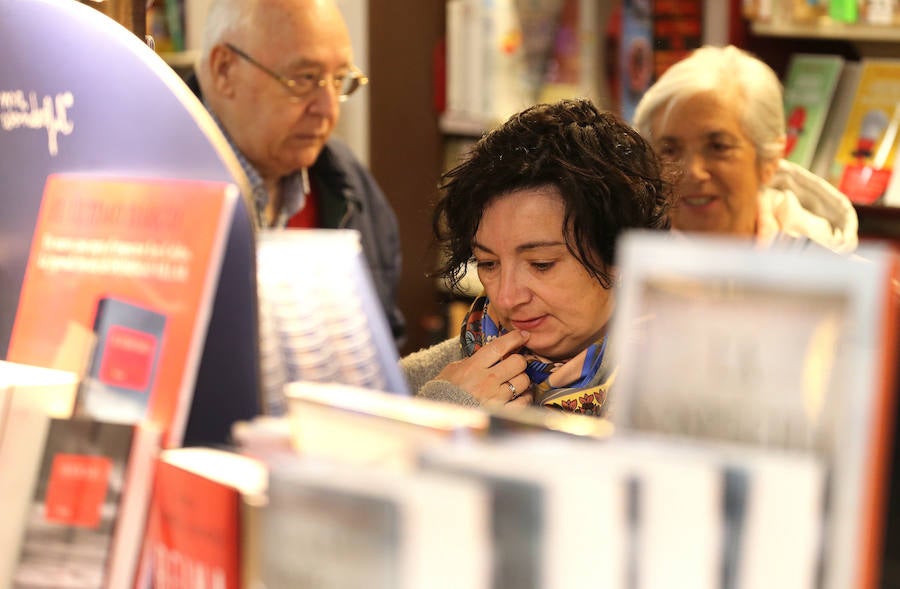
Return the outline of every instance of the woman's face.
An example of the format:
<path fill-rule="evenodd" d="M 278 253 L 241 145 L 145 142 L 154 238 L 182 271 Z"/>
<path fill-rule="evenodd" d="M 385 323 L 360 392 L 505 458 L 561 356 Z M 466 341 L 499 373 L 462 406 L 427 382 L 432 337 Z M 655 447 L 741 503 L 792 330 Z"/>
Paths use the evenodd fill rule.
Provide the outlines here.
<path fill-rule="evenodd" d="M 678 202 L 671 212 L 672 226 L 679 230 L 752 236 L 756 234 L 759 189 L 771 178 L 776 162 L 760 163 L 755 147 L 745 132 L 739 118 L 739 108 L 733 100 L 728 100 L 713 92 L 705 92 L 680 101 L 667 113 L 665 107 L 658 109 L 651 121 L 651 131 L 654 145 L 664 160 L 678 164 L 681 172 L 676 187 Z"/>
<path fill-rule="evenodd" d="M 603 332 L 613 308 L 613 296 L 599 284 L 566 248 L 563 231 L 564 203 L 555 186 L 515 191 L 495 198 L 486 206 L 474 239 L 473 250 L 480 279 L 490 300 L 491 315 L 505 328 L 529 331 L 528 349 L 551 360 L 561 360 L 574 356 L 599 338 Z"/>

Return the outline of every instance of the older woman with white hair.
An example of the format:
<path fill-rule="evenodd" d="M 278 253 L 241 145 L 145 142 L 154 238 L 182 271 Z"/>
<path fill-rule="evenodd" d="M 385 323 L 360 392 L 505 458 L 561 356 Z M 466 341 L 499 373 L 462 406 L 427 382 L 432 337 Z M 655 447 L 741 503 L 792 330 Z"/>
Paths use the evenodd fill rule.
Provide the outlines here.
<path fill-rule="evenodd" d="M 852 252 L 857 246 L 857 217 L 849 199 L 826 181 L 783 158 L 786 135 L 782 87 L 774 71 L 758 58 L 733 46 L 722 47 L 704 46 L 669 68 L 645 93 L 635 112 L 634 125 L 655 147 L 663 159 L 677 165 L 680 172 L 676 188 L 678 202 L 671 212 L 672 228 L 686 232 L 706 232 L 750 237 L 763 245 L 784 240 L 810 240 L 839 253 Z"/>

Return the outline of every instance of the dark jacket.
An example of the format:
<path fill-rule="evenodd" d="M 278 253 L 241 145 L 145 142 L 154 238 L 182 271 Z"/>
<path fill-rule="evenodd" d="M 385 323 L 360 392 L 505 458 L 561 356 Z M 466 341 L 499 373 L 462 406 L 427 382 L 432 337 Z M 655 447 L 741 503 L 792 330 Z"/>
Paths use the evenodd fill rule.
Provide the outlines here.
<path fill-rule="evenodd" d="M 359 231 L 363 250 L 369 265 L 374 283 L 396 342 L 401 345 L 405 335 L 405 324 L 403 316 L 395 303 L 401 268 L 401 250 L 397 220 L 393 210 L 372 176 L 354 155 L 346 144 L 336 139 L 330 139 L 309 171 L 311 180 L 315 185 L 320 201 L 323 223 L 326 228 L 347 228 Z M 333 211 L 336 202 L 339 207 L 340 215 L 329 214 L 329 209 Z"/>

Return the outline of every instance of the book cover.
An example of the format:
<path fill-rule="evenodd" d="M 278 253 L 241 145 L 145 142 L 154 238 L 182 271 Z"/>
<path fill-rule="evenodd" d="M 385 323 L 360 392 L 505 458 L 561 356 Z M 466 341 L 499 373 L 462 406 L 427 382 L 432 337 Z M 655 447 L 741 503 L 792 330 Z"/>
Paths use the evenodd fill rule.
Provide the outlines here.
<path fill-rule="evenodd" d="M 835 157 L 837 185 L 853 202 L 861 204 L 881 204 L 892 172 L 893 163 L 896 156 L 897 133 L 900 126 L 900 60 L 885 58 L 868 58 L 863 60 L 858 84 Z"/>
<path fill-rule="evenodd" d="M 248 569 L 249 564 L 258 560 L 259 545 L 249 540 L 254 537 L 256 522 L 248 512 L 265 496 L 268 475 L 266 466 L 258 460 L 229 451 L 202 447 L 167 449 L 160 454 L 155 480 L 148 529 L 147 559 L 141 566 L 148 566 L 153 587 L 213 587 L 221 589 L 238 589 L 255 586 L 252 581 L 256 571 Z"/>
<path fill-rule="evenodd" d="M 53 418 L 47 430 L 36 484 L 12 584 L 13 589 L 33 589 L 49 587 L 77 587 L 90 588 L 130 586 L 139 546 L 143 536 L 147 504 L 146 500 L 160 432 L 151 428 L 78 418 L 62 419 Z"/>
<path fill-rule="evenodd" d="M 87 373 L 84 377 L 80 394 L 81 410 L 98 418 L 129 423 L 135 423 L 145 418 L 165 329 L 166 316 L 143 306 L 111 297 L 102 297 L 97 302 L 93 324 L 95 340 Z"/>
<path fill-rule="evenodd" d="M 613 332 L 624 345 L 619 352 L 619 371 L 613 413 L 617 427 L 660 433 L 681 438 L 699 438 L 808 453 L 823 459 L 829 483 L 823 588 L 872 587 L 878 572 L 884 516 L 886 471 L 889 466 L 895 401 L 897 335 L 896 254 L 885 245 L 861 245 L 854 258 L 839 257 L 824 249 L 756 249 L 744 243 L 718 237 L 672 240 L 664 236 L 633 232 L 622 241 L 619 251 L 622 278 Z M 675 334 L 691 333 L 673 346 Z"/>
<path fill-rule="evenodd" d="M 785 150 L 785 158 L 806 168 L 810 167 L 821 135 L 827 113 L 831 106 L 845 60 L 840 55 L 808 54 L 797 53 L 791 56 L 784 79 L 784 109 L 787 122 L 787 138 Z"/>
<path fill-rule="evenodd" d="M 75 359 L 90 358 L 90 367 L 80 411 L 106 420 L 118 406 L 102 400 L 102 393 L 117 399 L 128 409 L 118 420 L 131 421 L 144 414 L 167 431 L 167 444 L 177 444 L 183 434 L 222 259 L 226 236 L 238 190 L 228 183 L 155 178 L 136 178 L 86 174 L 52 174 L 47 179 L 32 242 L 9 347 L 8 360 L 84 372 Z M 81 355 L 71 350 L 72 341 L 85 342 Z M 89 338 L 71 338 L 71 333 L 94 333 L 92 346 Z M 71 357 L 74 365 L 60 366 L 60 357 Z"/>

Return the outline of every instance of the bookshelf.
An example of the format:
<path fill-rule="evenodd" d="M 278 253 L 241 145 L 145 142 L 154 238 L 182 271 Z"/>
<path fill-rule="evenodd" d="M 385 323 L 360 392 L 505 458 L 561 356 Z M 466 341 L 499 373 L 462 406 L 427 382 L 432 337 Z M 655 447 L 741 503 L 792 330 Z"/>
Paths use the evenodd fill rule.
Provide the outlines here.
<path fill-rule="evenodd" d="M 810 23 L 783 22 L 752 22 L 751 27 L 753 33 L 759 36 L 773 37 L 804 38 L 816 40 L 842 40 L 857 43 L 865 42 L 894 43 L 900 42 L 900 28 L 882 25 L 852 24 L 829 22 L 822 24 Z"/>

